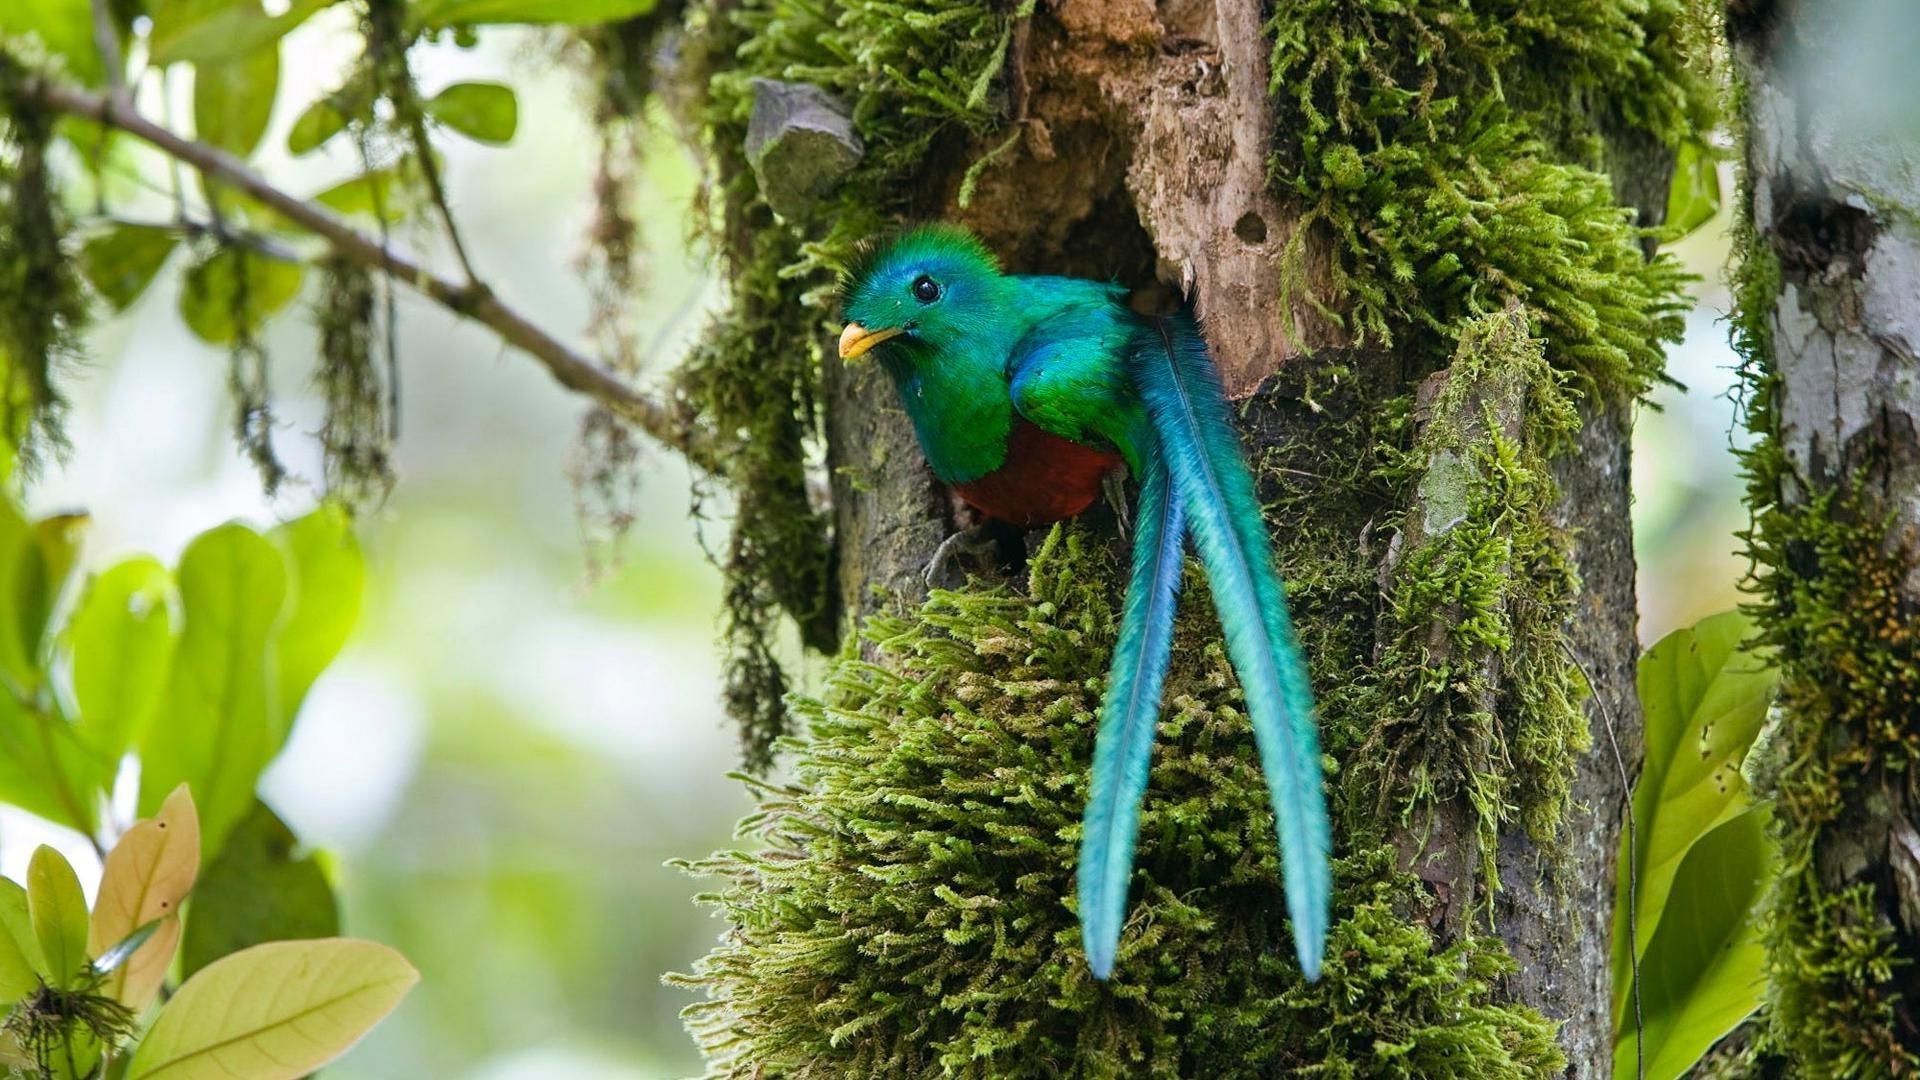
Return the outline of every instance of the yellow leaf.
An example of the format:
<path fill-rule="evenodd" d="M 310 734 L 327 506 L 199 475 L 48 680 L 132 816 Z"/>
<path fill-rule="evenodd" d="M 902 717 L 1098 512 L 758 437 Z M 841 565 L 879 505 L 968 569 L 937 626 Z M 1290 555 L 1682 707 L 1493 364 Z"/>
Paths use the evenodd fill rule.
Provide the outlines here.
<path fill-rule="evenodd" d="M 418 974 L 398 952 L 378 943 L 340 938 L 265 943 L 224 957 L 196 973 L 165 1006 L 140 1045 L 126 1072 L 126 1080 L 234 1080 L 295 1080 L 337 1058 L 397 1005 L 418 979 Z"/>
<path fill-rule="evenodd" d="M 181 784 L 166 798 L 154 817 L 140 821 L 127 831 L 107 856 L 90 928 L 89 953 L 96 958 L 152 921 L 164 919 L 157 932 L 129 958 L 108 974 L 100 990 L 138 1012 L 151 1004 L 165 976 L 182 931 L 177 910 L 194 883 L 200 863 L 200 839 L 197 813 L 186 783 Z"/>
<path fill-rule="evenodd" d="M 87 963 L 85 949 L 88 930 L 88 918 L 83 891 L 73 868 L 56 849 L 42 844 L 30 859 L 27 888 L 30 920 L 39 942 L 50 982 L 62 990 L 73 986 Z"/>

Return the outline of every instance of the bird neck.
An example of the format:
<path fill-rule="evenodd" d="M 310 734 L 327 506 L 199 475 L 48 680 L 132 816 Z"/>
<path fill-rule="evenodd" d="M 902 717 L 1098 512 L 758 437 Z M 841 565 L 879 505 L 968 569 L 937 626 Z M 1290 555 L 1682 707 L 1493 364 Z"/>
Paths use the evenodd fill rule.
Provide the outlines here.
<path fill-rule="evenodd" d="M 917 364 L 898 359 L 885 360 L 903 407 L 915 427 L 916 435 L 935 474 L 946 484 L 965 484 L 993 472 L 1004 463 L 1014 418 L 1004 362 L 1005 347 L 982 341 L 964 357 L 946 357 L 938 364 Z"/>

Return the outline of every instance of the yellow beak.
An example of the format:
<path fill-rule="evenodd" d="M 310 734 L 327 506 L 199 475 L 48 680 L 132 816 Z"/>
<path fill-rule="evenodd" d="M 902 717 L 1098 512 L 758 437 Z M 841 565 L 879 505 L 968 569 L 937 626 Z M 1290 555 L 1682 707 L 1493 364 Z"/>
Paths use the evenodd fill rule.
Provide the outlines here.
<path fill-rule="evenodd" d="M 849 360 L 859 357 L 880 343 L 904 333 L 903 328 L 888 328 L 877 330 L 869 330 L 858 322 L 850 322 L 844 329 L 840 337 L 838 349 L 840 357 L 844 360 Z"/>

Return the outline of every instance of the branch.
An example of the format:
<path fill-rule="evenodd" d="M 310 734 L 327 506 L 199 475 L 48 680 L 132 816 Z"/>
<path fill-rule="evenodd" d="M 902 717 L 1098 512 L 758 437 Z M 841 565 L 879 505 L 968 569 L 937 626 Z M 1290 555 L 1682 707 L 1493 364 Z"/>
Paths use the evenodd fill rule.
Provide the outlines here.
<path fill-rule="evenodd" d="M 91 0 L 91 13 L 96 49 L 103 67 L 110 103 L 117 109 L 132 112 L 132 99 L 125 82 L 125 67 L 122 53 L 110 10 L 109 0 Z"/>
<path fill-rule="evenodd" d="M 85 118 L 122 131 L 231 186 L 328 242 L 338 254 L 397 279 L 454 313 L 490 328 L 504 341 L 534 357 L 564 387 L 589 396 L 705 470 L 722 472 L 716 439 L 667 403 L 632 387 L 618 375 L 555 338 L 499 299 L 483 282 L 456 283 L 370 237 L 328 208 L 285 192 L 245 162 L 222 150 L 181 136 L 142 117 L 131 109 L 115 107 L 108 97 L 45 78 L 27 82 L 27 95 L 52 110 Z"/>

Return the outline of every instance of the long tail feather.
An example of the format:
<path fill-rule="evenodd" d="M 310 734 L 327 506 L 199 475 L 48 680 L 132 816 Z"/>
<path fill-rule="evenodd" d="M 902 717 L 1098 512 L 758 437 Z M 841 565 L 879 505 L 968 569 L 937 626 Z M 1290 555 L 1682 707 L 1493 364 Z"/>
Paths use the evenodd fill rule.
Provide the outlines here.
<path fill-rule="evenodd" d="M 1148 783 L 1151 753 L 1170 653 L 1173 622 L 1182 572 L 1185 533 L 1182 504 L 1172 496 L 1166 470 L 1156 455 L 1148 458 L 1139 501 L 1131 568 L 1121 625 L 1097 736 L 1089 798 L 1084 815 L 1078 878 L 1079 910 L 1085 948 L 1093 974 L 1104 981 L 1111 972 L 1125 916 L 1142 800 Z"/>
<path fill-rule="evenodd" d="M 1310 980 L 1318 978 L 1329 920 L 1331 886 L 1329 825 L 1322 786 L 1323 775 L 1305 663 L 1294 636 L 1257 497 L 1214 369 L 1191 317 L 1159 318 L 1133 355 L 1135 377 L 1147 406 L 1178 502 L 1182 504 L 1206 572 L 1232 660 L 1243 685 L 1276 820 L 1288 907 L 1300 964 Z"/>

